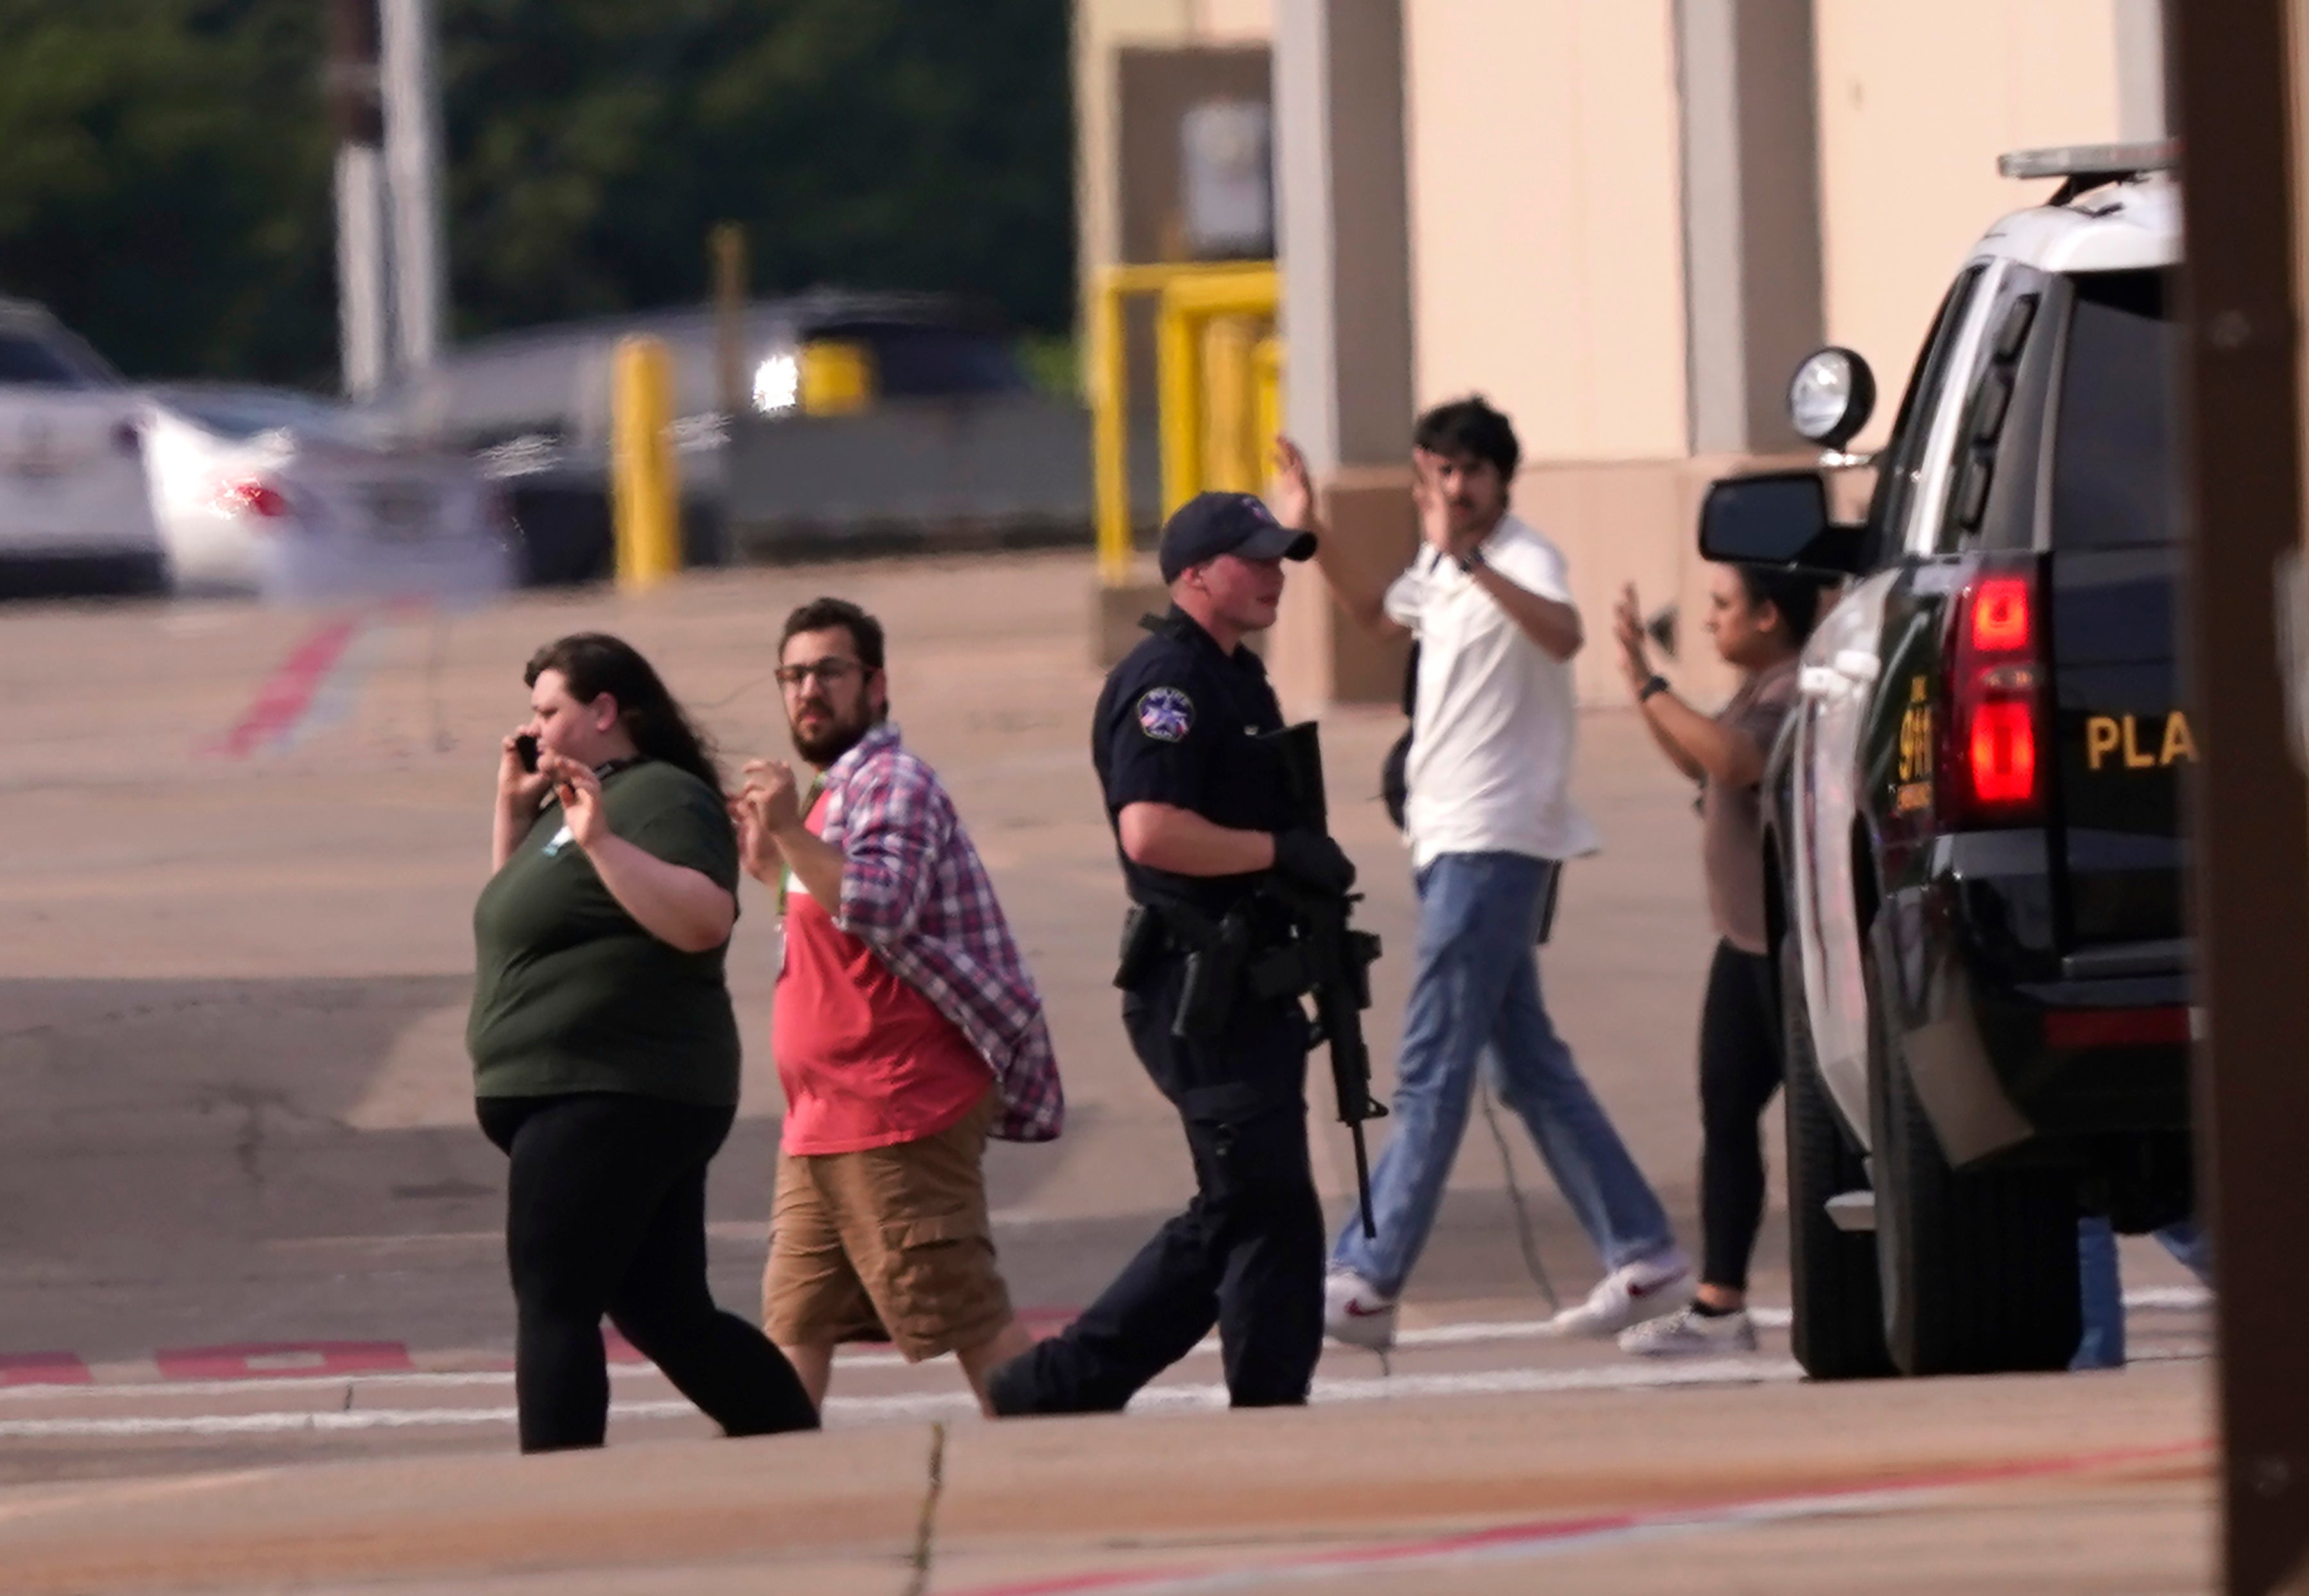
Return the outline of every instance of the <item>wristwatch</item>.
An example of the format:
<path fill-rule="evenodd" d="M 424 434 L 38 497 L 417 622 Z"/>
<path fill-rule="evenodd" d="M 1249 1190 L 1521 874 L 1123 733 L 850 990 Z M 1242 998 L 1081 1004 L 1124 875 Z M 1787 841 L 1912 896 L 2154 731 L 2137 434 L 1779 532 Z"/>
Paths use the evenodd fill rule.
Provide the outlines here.
<path fill-rule="evenodd" d="M 1454 556 L 1459 568 L 1465 574 L 1471 574 L 1486 565 L 1479 544 L 1471 546 L 1465 551 Z"/>
<path fill-rule="evenodd" d="M 1656 673 L 1647 677 L 1639 689 L 1637 695 L 1639 703 L 1646 703 L 1656 694 L 1670 690 L 1670 683 L 1663 677 Z"/>

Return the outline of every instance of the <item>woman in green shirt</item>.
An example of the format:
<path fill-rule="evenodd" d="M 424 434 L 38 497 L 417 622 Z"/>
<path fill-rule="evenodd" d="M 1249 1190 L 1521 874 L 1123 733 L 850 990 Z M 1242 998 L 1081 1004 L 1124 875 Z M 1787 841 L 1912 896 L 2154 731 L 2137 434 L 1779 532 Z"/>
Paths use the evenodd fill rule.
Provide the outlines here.
<path fill-rule="evenodd" d="M 818 1417 L 788 1361 L 753 1325 L 714 1307 L 705 1281 L 705 1169 L 732 1126 L 738 1097 L 739 1045 L 722 964 L 737 911 L 738 853 L 712 753 L 644 657 L 616 637 L 582 633 L 547 645 L 527 665 L 532 718 L 501 746 L 490 879 L 476 905 L 477 982 L 468 1031 L 481 1128 L 510 1159 L 506 1245 L 518 1312 L 516 1393 L 523 1452 L 601 1445 L 610 1394 L 601 1323 L 604 1315 L 691 1400 L 733 1436 L 816 1428 Z"/>

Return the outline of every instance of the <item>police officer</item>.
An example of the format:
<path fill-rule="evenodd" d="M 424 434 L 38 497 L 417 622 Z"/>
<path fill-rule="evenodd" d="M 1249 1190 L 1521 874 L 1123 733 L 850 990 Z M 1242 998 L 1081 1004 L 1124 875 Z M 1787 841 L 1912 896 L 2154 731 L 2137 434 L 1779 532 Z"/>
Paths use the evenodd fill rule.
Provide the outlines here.
<path fill-rule="evenodd" d="M 1094 712 L 1093 750 L 1134 909 L 1125 934 L 1123 1017 L 1135 1053 L 1182 1117 L 1198 1188 L 1188 1210 L 1165 1224 L 1072 1326 L 996 1371 L 989 1393 L 998 1414 L 1113 1411 L 1218 1325 L 1231 1402 L 1239 1408 L 1303 1403 L 1320 1348 L 1326 1227 L 1310 1168 L 1304 1090 L 1310 1026 L 1295 996 L 1260 996 L 1249 976 L 1261 947 L 1284 934 L 1279 918 L 1255 890 L 1269 870 L 1323 893 L 1344 893 L 1353 882 L 1353 864 L 1327 835 L 1294 828 L 1281 761 L 1255 737 L 1282 729 L 1281 712 L 1259 659 L 1241 640 L 1275 624 L 1286 560 L 1308 560 L 1315 537 L 1283 527 L 1255 496 L 1207 492 L 1181 507 L 1164 527 L 1159 560 L 1172 607 L 1108 677 Z"/>

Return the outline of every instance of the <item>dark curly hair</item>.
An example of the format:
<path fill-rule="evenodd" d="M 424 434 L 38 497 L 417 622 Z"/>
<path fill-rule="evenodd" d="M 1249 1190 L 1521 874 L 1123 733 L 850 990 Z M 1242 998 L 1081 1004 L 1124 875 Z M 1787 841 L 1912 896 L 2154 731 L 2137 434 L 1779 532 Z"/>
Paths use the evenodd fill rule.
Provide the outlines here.
<path fill-rule="evenodd" d="M 537 650 L 525 666 L 524 684 L 533 687 L 540 674 L 550 669 L 562 675 L 571 698 L 585 703 L 605 694 L 616 700 L 619 722 L 642 755 L 689 772 L 718 793 L 722 788 L 714 744 L 695 726 L 644 656 L 622 639 L 601 633 L 582 633 L 564 636 Z"/>
<path fill-rule="evenodd" d="M 1790 572 L 1743 564 L 1734 566 L 1751 606 L 1769 602 L 1780 616 L 1792 642 L 1800 647 L 1809 637 L 1817 624 L 1825 591 L 1821 582 Z"/>
<path fill-rule="evenodd" d="M 1520 461 L 1520 446 L 1509 419 L 1489 404 L 1482 395 L 1472 395 L 1431 408 L 1418 418 L 1414 431 L 1414 447 L 1441 455 L 1465 457 L 1491 462 L 1497 470 L 1504 484 L 1512 481 Z"/>

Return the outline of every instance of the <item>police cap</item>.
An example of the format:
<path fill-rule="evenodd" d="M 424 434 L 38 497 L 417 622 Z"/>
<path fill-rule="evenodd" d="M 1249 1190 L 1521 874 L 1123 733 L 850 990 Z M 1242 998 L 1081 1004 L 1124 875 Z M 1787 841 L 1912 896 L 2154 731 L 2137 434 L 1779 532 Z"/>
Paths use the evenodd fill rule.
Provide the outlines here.
<path fill-rule="evenodd" d="M 1258 496 L 1242 493 L 1213 491 L 1200 494 L 1176 511 L 1165 524 L 1160 544 L 1160 571 L 1166 586 L 1186 570 L 1230 552 L 1247 559 L 1309 560 L 1318 543 L 1314 533 L 1284 528 Z"/>

